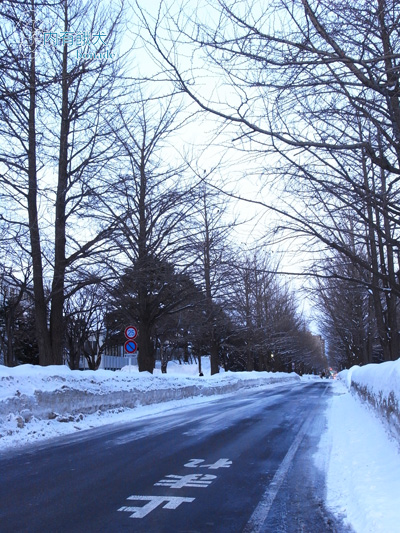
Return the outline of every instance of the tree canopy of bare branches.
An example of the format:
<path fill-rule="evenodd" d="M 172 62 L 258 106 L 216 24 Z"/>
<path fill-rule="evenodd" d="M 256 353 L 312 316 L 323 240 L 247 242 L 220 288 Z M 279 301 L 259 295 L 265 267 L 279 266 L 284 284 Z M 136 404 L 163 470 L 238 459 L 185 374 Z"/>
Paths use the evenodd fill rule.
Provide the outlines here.
<path fill-rule="evenodd" d="M 124 96 L 127 80 L 122 83 L 121 58 L 104 55 L 106 49 L 117 46 L 123 13 L 123 3 L 111 6 L 96 0 L 82 3 L 71 0 L 21 2 L 11 0 L 2 2 L 0 9 L 1 31 L 0 58 L 0 179 L 5 202 L 0 214 L 15 234 L 13 242 L 32 269 L 32 289 L 40 363 L 44 365 L 63 363 L 64 306 L 65 296 L 96 279 L 92 253 L 104 250 L 104 243 L 110 236 L 112 228 L 88 223 L 99 192 L 99 178 L 109 164 L 114 152 L 111 136 L 113 111 L 116 98 Z M 79 281 L 70 279 L 80 270 Z"/>
<path fill-rule="evenodd" d="M 400 6 L 396 0 L 353 1 L 343 0 L 333 3 L 327 0 L 274 0 L 264 4 L 250 0 L 205 2 L 185 3 L 175 10 L 164 2 L 153 19 L 138 7 L 156 57 L 176 89 L 189 96 L 198 106 L 232 131 L 233 144 L 254 155 L 260 162 L 260 173 L 275 191 L 278 201 L 262 195 L 256 202 L 281 216 L 280 230 L 293 231 L 308 238 L 311 246 L 334 253 L 369 273 L 363 280 L 373 292 L 376 317 L 382 316 L 382 309 L 390 309 L 378 331 L 386 359 L 399 357 L 398 310 L 400 291 L 400 235 L 399 231 L 400 169 Z M 366 253 L 357 254 L 349 244 L 350 239 L 362 245 Z M 318 272 L 323 274 L 324 262 Z"/>

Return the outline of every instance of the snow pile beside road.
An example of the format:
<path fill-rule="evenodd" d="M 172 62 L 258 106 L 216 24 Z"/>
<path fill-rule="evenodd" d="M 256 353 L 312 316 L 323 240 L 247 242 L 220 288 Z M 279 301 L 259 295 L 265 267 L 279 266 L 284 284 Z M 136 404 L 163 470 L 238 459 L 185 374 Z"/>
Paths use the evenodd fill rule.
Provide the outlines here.
<path fill-rule="evenodd" d="M 339 374 L 340 379 L 344 380 L 352 392 L 356 392 L 364 401 L 368 402 L 387 423 L 388 428 L 395 437 L 400 438 L 400 359 L 393 362 L 386 362 L 379 364 L 370 364 L 362 367 L 356 366 Z"/>
<path fill-rule="evenodd" d="M 398 533 L 400 529 L 400 459 L 398 443 L 389 437 L 375 412 L 348 391 L 341 382 L 333 382 L 333 397 L 327 410 L 327 430 L 323 435 L 319 444 L 319 450 L 315 457 L 316 463 L 326 473 L 328 506 L 336 516 L 342 516 L 344 520 L 350 524 L 355 533 Z"/>
<path fill-rule="evenodd" d="M 170 365 L 168 374 L 162 374 L 156 369 L 155 374 L 139 373 L 132 367 L 116 372 L 104 370 L 92 371 L 71 371 L 67 366 L 55 366 L 43 367 L 27 365 L 11 368 L 0 366 L 0 449 L 9 446 L 14 442 L 37 440 L 50 436 L 83 429 L 108 422 L 107 415 L 114 415 L 139 406 L 146 406 L 195 397 L 205 397 L 233 392 L 248 387 L 256 387 L 289 382 L 295 383 L 300 381 L 298 374 L 274 373 L 236 373 L 228 372 L 210 376 L 209 366 L 203 365 L 204 377 L 195 376 L 197 365 Z M 69 426 L 62 429 L 56 426 Z"/>

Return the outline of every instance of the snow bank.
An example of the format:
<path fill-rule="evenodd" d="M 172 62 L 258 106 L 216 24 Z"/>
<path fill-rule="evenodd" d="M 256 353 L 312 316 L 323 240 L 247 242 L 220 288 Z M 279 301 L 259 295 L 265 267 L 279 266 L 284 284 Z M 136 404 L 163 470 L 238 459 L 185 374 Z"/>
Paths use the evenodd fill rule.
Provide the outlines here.
<path fill-rule="evenodd" d="M 322 435 L 317 453 L 314 457 L 317 465 L 326 475 L 327 505 L 335 516 L 342 517 L 355 533 L 400 533 L 400 459 L 398 443 L 387 434 L 378 416 L 364 402 L 360 402 L 357 396 L 349 392 L 341 382 L 334 382 L 332 399 L 327 410 L 327 429 Z"/>
<path fill-rule="evenodd" d="M 397 439 L 400 439 L 400 359 L 393 362 L 387 362 L 379 364 L 372 364 L 361 367 L 355 366 L 348 370 L 341 372 L 339 376 L 347 385 L 350 390 L 355 393 L 374 408 L 383 420 L 385 420 L 390 431 Z"/>
<path fill-rule="evenodd" d="M 161 374 L 157 368 L 154 375 L 147 373 L 138 373 L 135 367 L 127 367 L 121 371 L 96 370 L 72 371 L 66 366 L 55 366 L 43 367 L 27 365 L 11 368 L 0 366 L 0 447 L 12 442 L 13 438 L 23 431 L 28 437 L 38 433 L 37 429 L 40 425 L 40 434 L 44 438 L 49 421 L 69 423 L 73 432 L 74 423 L 79 425 L 74 429 L 84 429 L 79 423 L 92 414 L 116 412 L 137 407 L 201 396 L 208 396 L 229 393 L 248 387 L 256 387 L 280 383 L 301 381 L 296 373 L 252 373 L 248 372 L 238 373 L 226 372 L 210 376 L 209 367 L 205 363 L 203 370 L 205 377 L 198 377 L 197 365 L 178 365 L 170 364 L 168 368 L 169 374 Z M 31 433 L 26 431 L 37 426 Z"/>

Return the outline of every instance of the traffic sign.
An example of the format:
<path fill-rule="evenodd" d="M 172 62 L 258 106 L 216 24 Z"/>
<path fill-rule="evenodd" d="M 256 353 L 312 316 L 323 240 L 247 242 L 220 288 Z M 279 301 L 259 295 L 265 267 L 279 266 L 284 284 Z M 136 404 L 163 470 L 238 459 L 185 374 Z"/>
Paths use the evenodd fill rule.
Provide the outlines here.
<path fill-rule="evenodd" d="M 136 342 L 132 340 L 129 340 L 125 342 L 124 346 L 125 352 L 131 354 L 136 352 L 137 350 L 137 344 Z"/>
<path fill-rule="evenodd" d="M 124 334 L 127 339 L 134 339 L 137 337 L 138 331 L 136 327 L 132 326 L 129 326 L 125 328 Z"/>

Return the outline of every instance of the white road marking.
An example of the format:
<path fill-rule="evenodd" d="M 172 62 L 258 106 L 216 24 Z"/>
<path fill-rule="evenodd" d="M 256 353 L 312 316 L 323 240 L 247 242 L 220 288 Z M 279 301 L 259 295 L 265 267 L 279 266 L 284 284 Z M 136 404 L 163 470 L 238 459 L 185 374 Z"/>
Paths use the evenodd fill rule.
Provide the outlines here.
<path fill-rule="evenodd" d="M 271 507 L 284 479 L 296 453 L 298 448 L 306 433 L 314 415 L 312 413 L 306 420 L 301 427 L 295 439 L 275 474 L 273 479 L 267 488 L 245 527 L 242 533 L 259 533 L 269 513 Z"/>
<path fill-rule="evenodd" d="M 314 417 L 314 410 L 304 422 L 296 436 L 296 437 L 275 474 L 272 480 L 251 516 L 242 533 L 257 533 L 261 532 L 275 498 L 279 490 L 297 451 Z M 325 389 L 321 396 L 321 397 L 325 394 L 327 389 Z"/>
<path fill-rule="evenodd" d="M 166 509 L 176 509 L 180 504 L 185 502 L 189 503 L 193 502 L 195 498 L 172 497 L 170 496 L 143 496 L 133 495 L 127 498 L 129 500 L 148 501 L 148 503 L 141 507 L 127 506 L 122 507 L 117 510 L 122 511 L 131 512 L 130 518 L 142 518 L 148 515 L 152 511 L 164 503 L 163 508 Z"/>
<path fill-rule="evenodd" d="M 232 461 L 226 458 L 222 458 L 213 463 L 214 464 L 201 465 L 200 468 L 215 469 L 224 468 L 228 468 L 232 465 Z M 201 463 L 206 461 L 203 459 L 190 459 L 189 462 L 184 465 L 185 467 L 192 468 L 197 468 L 200 464 Z"/>
<path fill-rule="evenodd" d="M 200 463 L 205 462 L 205 459 L 190 459 L 188 463 L 184 464 L 184 467 L 192 468 L 196 468 L 198 467 Z"/>
<path fill-rule="evenodd" d="M 193 474 L 184 476 L 176 475 L 171 474 L 165 477 L 169 479 L 163 479 L 153 485 L 158 486 L 166 486 L 175 489 L 179 489 L 185 487 L 207 488 L 214 480 L 218 476 L 211 475 Z"/>
<path fill-rule="evenodd" d="M 189 498 L 162 496 L 148 496 L 132 495 L 126 499 L 130 500 L 147 501 L 148 503 L 140 507 L 132 506 L 124 506 L 118 509 L 118 511 L 131 512 L 130 518 L 142 518 L 146 516 L 155 509 L 164 503 L 163 508 L 168 509 L 176 509 L 180 504 L 185 502 L 189 503 L 193 502 L 196 498 Z M 184 476 L 171 474 L 165 478 L 154 484 L 154 486 L 162 486 L 177 489 L 187 487 L 202 488 L 206 488 L 218 477 L 210 474 L 192 474 Z M 228 459 L 221 458 L 212 464 L 202 465 L 202 467 L 210 469 L 229 468 L 233 462 Z M 205 459 L 192 459 L 183 466 L 197 468 L 199 464 L 205 462 Z"/>
<path fill-rule="evenodd" d="M 203 465 L 200 466 L 200 468 L 216 469 L 223 468 L 228 468 L 232 465 L 232 461 L 231 461 L 228 459 L 223 458 L 221 459 L 220 459 L 213 464 Z"/>

